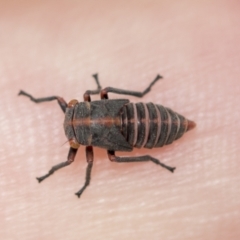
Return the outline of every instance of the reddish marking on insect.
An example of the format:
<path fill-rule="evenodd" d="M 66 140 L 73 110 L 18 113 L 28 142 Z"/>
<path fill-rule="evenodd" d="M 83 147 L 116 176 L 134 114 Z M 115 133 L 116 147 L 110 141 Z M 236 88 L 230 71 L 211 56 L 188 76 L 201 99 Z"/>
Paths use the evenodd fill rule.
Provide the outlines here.
<path fill-rule="evenodd" d="M 196 127 L 196 123 L 194 121 L 188 120 L 187 131 L 191 130 Z"/>
<path fill-rule="evenodd" d="M 117 118 L 105 118 L 95 119 L 93 120 L 89 118 L 85 118 L 81 119 L 74 119 L 71 121 L 65 122 L 65 125 L 72 126 L 82 126 L 99 125 L 104 125 L 108 127 L 112 126 L 113 125 L 117 126 L 121 126 L 121 119 Z"/>

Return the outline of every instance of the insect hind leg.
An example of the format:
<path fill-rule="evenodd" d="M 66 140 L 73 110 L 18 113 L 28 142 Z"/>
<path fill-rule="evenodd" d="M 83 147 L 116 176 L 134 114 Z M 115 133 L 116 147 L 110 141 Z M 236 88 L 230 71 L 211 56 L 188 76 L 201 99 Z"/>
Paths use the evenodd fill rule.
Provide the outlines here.
<path fill-rule="evenodd" d="M 110 87 L 104 88 L 106 89 L 101 90 L 101 99 L 108 99 L 108 93 L 110 92 L 118 94 L 133 96 L 141 98 L 142 97 L 149 92 L 150 92 L 151 88 L 159 79 L 164 78 L 158 74 L 156 77 L 143 92 L 133 91 L 126 90 Z"/>
<path fill-rule="evenodd" d="M 150 156 L 151 155 L 146 155 L 134 157 L 121 157 L 115 156 L 115 152 L 113 151 L 108 150 L 108 156 L 110 161 L 121 163 L 126 162 L 138 162 L 151 161 L 156 164 L 161 166 L 166 169 L 174 173 L 175 167 L 171 167 L 166 165 L 162 163 L 157 159 Z"/>

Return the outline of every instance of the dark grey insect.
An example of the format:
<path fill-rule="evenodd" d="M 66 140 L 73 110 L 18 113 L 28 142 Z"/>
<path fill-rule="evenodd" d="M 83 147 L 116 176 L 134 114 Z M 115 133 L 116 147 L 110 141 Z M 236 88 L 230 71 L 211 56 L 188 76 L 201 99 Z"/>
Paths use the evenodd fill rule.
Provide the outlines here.
<path fill-rule="evenodd" d="M 165 165 L 157 159 L 147 155 L 135 157 L 121 157 L 115 156 L 115 151 L 132 151 L 134 147 L 139 148 L 143 147 L 149 149 L 163 146 L 169 144 L 178 139 L 187 131 L 195 127 L 195 123 L 168 108 L 151 103 L 130 103 L 128 99 L 118 99 L 108 100 L 108 92 L 138 97 L 142 97 L 149 92 L 152 86 L 162 77 L 159 74 L 143 92 L 138 92 L 125 90 L 109 87 L 102 89 L 99 83 L 97 74 L 93 75 L 97 85 L 97 90 L 87 90 L 84 95 L 84 102 L 79 102 L 74 99 L 67 104 L 63 98 L 56 96 L 41 98 L 35 98 L 23 91 L 19 91 L 19 95 L 23 95 L 29 97 L 33 102 L 38 103 L 48 101 L 56 100 L 65 114 L 64 127 L 65 133 L 70 145 L 67 161 L 52 167 L 47 174 L 36 179 L 40 182 L 51 175 L 57 170 L 66 166 L 73 162 L 80 145 L 86 145 L 86 151 L 87 165 L 85 184 L 76 194 L 79 198 L 90 182 L 92 165 L 93 165 L 93 146 L 100 147 L 106 149 L 110 161 L 122 163 L 123 162 L 136 162 L 151 161 L 173 172 L 176 168 Z M 90 95 L 99 94 L 99 92 L 102 99 L 98 101 L 91 101 Z"/>

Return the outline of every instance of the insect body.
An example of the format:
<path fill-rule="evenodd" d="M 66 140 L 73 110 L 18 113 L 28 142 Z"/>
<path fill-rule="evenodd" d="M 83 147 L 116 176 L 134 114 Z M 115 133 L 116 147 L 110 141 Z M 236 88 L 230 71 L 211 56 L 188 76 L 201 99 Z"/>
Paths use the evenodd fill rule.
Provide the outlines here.
<path fill-rule="evenodd" d="M 37 103 L 47 101 L 56 100 L 65 114 L 64 127 L 65 133 L 70 145 L 67 161 L 52 167 L 48 173 L 36 179 L 40 182 L 52 174 L 57 170 L 70 164 L 74 161 L 78 148 L 82 145 L 86 145 L 86 155 L 88 166 L 87 165 L 85 185 L 75 194 L 79 197 L 90 183 L 91 171 L 93 163 L 93 148 L 94 146 L 103 148 L 107 150 L 109 159 L 115 162 L 134 162 L 151 161 L 173 172 L 175 168 L 166 165 L 149 155 L 145 155 L 136 157 L 121 157 L 115 156 L 115 151 L 132 151 L 134 147 L 139 148 L 143 147 L 148 148 L 161 147 L 171 143 L 179 138 L 187 131 L 195 127 L 195 123 L 168 108 L 151 103 L 130 103 L 128 99 L 118 99 L 112 100 L 108 99 L 108 92 L 133 96 L 142 97 L 149 92 L 152 86 L 162 77 L 159 74 L 144 92 L 139 92 L 124 90 L 110 87 L 102 89 L 99 83 L 97 73 L 94 77 L 98 87 L 97 90 L 89 90 L 84 93 L 84 102 L 79 102 L 74 99 L 67 104 L 63 98 L 54 96 L 36 99 L 24 91 L 20 91 L 18 95 L 23 95 L 28 97 L 33 101 Z M 90 95 L 100 93 L 101 100 L 97 101 L 91 101 Z"/>

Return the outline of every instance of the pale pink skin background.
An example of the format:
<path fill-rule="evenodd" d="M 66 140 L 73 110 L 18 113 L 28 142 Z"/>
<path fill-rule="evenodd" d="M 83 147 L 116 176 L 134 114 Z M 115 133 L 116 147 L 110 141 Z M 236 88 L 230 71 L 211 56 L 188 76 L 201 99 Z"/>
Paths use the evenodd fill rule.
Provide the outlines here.
<path fill-rule="evenodd" d="M 240 2 L 226 0 L 180 1 L 46 1 L 10 1 L 0 1 L 0 67 L 1 109 L 0 122 L 1 126 L 0 159 L 0 239 L 95 239 L 138 239 L 191 240 L 240 239 L 240 177 L 239 173 L 240 91 Z M 178 167 L 173 175 L 164 169 L 151 163 L 135 163 L 123 164 L 111 163 L 108 159 L 105 150 L 94 148 L 95 159 L 91 184 L 79 200 L 74 194 L 84 183 L 86 165 L 85 148 L 80 147 L 74 163 L 59 171 L 39 185 L 34 177 L 44 175 L 53 165 L 66 160 L 68 148 L 62 125 L 64 116 L 56 102 L 36 104 L 23 97 L 17 97 L 18 90 L 22 89 L 38 97 L 55 95 L 62 96 L 67 102 L 73 98 L 82 99 L 83 92 L 88 89 L 95 89 L 95 83 L 91 75 L 98 72 L 102 87 L 111 86 L 126 89 L 143 90 L 158 73 L 164 76 L 144 99 L 129 97 L 132 102 L 142 101 L 158 103 L 171 108 L 197 123 L 197 127 L 173 144 L 160 149 L 149 150 L 145 149 L 136 150 L 132 153 L 116 153 L 120 155 L 136 155 L 150 154 L 168 165 Z M 122 96 L 110 94 L 110 98 L 117 98 Z M 100 99 L 97 95 L 92 99 Z"/>

